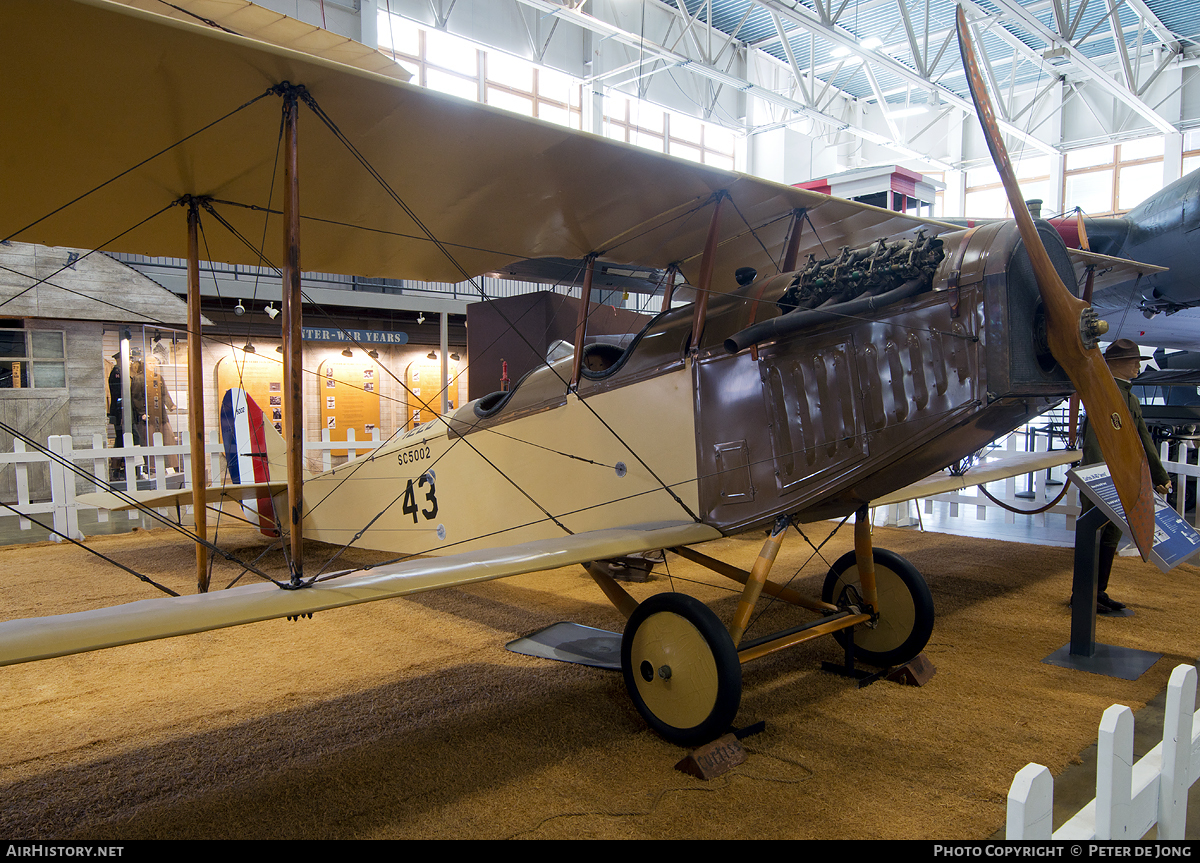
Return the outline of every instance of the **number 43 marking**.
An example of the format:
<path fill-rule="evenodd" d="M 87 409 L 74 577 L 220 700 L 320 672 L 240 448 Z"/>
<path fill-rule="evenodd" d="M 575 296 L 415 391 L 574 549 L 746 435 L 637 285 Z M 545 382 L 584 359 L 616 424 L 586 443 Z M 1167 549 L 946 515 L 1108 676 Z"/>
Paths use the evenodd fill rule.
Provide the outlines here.
<path fill-rule="evenodd" d="M 429 488 L 425 495 L 425 500 L 431 505 L 430 509 L 418 508 L 414 486 L 414 480 L 409 479 L 403 496 L 402 511 L 406 515 L 411 514 L 414 524 L 418 523 L 418 511 L 427 521 L 435 518 L 438 512 L 438 504 L 436 498 L 434 480 L 430 474 L 426 473 L 421 476 L 417 482 L 417 487 L 421 488 L 428 484 Z"/>

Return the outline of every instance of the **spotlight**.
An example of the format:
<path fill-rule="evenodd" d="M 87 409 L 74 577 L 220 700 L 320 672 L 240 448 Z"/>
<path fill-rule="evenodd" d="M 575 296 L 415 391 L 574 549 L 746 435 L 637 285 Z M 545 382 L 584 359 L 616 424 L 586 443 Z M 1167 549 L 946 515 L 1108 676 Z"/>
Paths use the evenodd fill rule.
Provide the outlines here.
<path fill-rule="evenodd" d="M 242 316 L 246 313 L 246 309 L 240 300 L 239 300 L 234 309 L 235 315 Z"/>
<path fill-rule="evenodd" d="M 434 361 L 438 359 L 437 353 L 435 351 L 431 350 L 429 354 L 427 355 L 427 359 Z"/>
<path fill-rule="evenodd" d="M 279 314 L 280 310 L 276 308 L 269 302 L 264 310 L 270 319 L 274 320 Z"/>
<path fill-rule="evenodd" d="M 369 357 L 374 360 L 379 360 L 379 354 L 377 350 L 373 349 L 368 352 Z"/>
<path fill-rule="evenodd" d="M 353 352 L 349 348 L 345 348 L 341 353 L 342 356 L 348 358 L 353 358 Z"/>
<path fill-rule="evenodd" d="M 283 347 L 284 346 L 280 345 L 275 348 L 277 353 L 282 354 L 283 352 Z"/>
<path fill-rule="evenodd" d="M 461 360 L 460 354 L 456 353 L 451 353 L 450 357 L 452 361 L 457 362 Z"/>
<path fill-rule="evenodd" d="M 248 341 L 242 348 L 244 352 L 249 353 L 256 353 L 256 348 L 252 343 Z"/>
<path fill-rule="evenodd" d="M 417 322 L 419 325 L 424 323 L 425 322 L 425 318 L 423 314 L 424 313 L 419 313 L 417 318 Z"/>

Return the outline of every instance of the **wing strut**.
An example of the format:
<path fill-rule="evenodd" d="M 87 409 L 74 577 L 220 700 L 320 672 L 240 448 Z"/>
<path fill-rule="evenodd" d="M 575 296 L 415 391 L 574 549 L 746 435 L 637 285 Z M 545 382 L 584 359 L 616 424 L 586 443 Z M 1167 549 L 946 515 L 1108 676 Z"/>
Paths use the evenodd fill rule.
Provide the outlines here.
<path fill-rule="evenodd" d="M 719 238 L 718 228 L 721 206 L 728 193 L 719 192 L 716 201 L 702 258 L 693 323 L 691 345 L 693 353 L 698 350 L 705 325 L 708 301 Z"/>
<path fill-rule="evenodd" d="M 594 253 L 587 255 L 585 275 L 581 293 L 581 302 L 578 313 L 575 335 L 575 342 L 571 376 L 569 384 L 569 389 L 575 389 L 578 385 L 581 373 L 581 366 L 587 320 L 590 307 L 590 299 L 597 255 Z"/>
<path fill-rule="evenodd" d="M 188 389 L 192 495 L 194 522 L 197 583 L 197 592 L 202 593 L 208 592 L 209 584 L 207 561 L 207 521 L 206 488 L 207 484 L 204 421 L 198 238 L 200 200 L 189 196 L 187 203 L 188 258 L 187 265 Z"/>
<path fill-rule="evenodd" d="M 799 243 L 801 238 L 803 222 L 807 212 L 807 208 L 796 208 L 793 213 L 785 254 L 781 269 L 782 273 L 793 272 L 796 268 L 796 260 L 798 256 Z"/>
<path fill-rule="evenodd" d="M 303 445 L 301 376 L 302 364 L 302 315 L 298 193 L 298 87 L 281 86 L 284 103 L 284 212 L 282 309 L 284 353 L 284 413 L 289 442 L 287 457 L 287 480 L 290 524 L 291 586 L 300 587 L 303 573 L 302 503 Z"/>

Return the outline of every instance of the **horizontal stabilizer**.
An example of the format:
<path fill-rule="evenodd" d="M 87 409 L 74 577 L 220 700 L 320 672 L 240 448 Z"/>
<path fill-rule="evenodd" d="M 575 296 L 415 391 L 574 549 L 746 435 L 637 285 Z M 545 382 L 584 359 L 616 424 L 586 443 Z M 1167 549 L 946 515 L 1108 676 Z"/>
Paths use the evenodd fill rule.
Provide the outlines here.
<path fill-rule="evenodd" d="M 272 584 L 259 583 L 206 594 L 145 600 L 114 607 L 47 617 L 13 620 L 0 623 L 0 665 L 7 665 L 331 609 L 339 607 L 566 566 L 573 564 L 713 540 L 722 536 L 715 528 L 692 522 L 669 522 L 596 531 L 431 559 L 412 559 L 343 575 L 301 590 L 284 590 Z"/>
<path fill-rule="evenodd" d="M 1074 266 L 1077 282 L 1082 285 L 1088 268 L 1094 268 L 1093 291 L 1100 291 L 1115 285 L 1134 282 L 1138 277 L 1168 271 L 1167 267 L 1102 254 L 1080 249 L 1070 249 L 1068 253 Z"/>
<path fill-rule="evenodd" d="M 119 511 L 143 508 L 152 508 L 192 504 L 192 490 L 188 488 L 176 489 L 151 489 L 122 492 L 96 492 L 76 496 L 77 503 L 112 511 Z M 281 481 L 210 486 L 206 490 L 206 501 L 210 503 L 221 501 L 239 501 L 285 493 L 287 488 L 286 483 Z"/>
<path fill-rule="evenodd" d="M 871 501 L 871 507 L 883 506 L 960 490 L 986 483 L 1079 461 L 1083 457 L 1080 450 L 1061 450 L 1046 452 L 1022 453 L 1017 452 L 995 457 L 974 466 L 961 476 L 940 472 L 896 491 Z"/>

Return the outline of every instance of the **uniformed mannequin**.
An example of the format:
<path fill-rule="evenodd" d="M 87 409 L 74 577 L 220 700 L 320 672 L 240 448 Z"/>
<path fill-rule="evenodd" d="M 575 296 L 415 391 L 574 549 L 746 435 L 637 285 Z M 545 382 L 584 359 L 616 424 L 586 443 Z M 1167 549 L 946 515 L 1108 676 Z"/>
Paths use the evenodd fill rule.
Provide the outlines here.
<path fill-rule="evenodd" d="M 135 446 L 143 446 L 148 443 L 145 432 L 146 412 L 146 379 L 144 365 L 142 361 L 140 351 L 135 350 L 132 354 L 132 358 L 129 364 L 130 372 L 130 398 L 133 418 L 132 431 Z"/>
<path fill-rule="evenodd" d="M 145 366 L 145 402 L 147 430 L 146 435 L 149 442 L 153 442 L 154 433 L 161 433 L 164 444 L 169 446 L 178 443 L 171 424 L 171 412 L 175 410 L 176 406 L 167 388 L 166 382 L 159 370 L 159 361 L 153 352 Z M 178 468 L 177 459 L 169 456 L 164 463 L 169 467 Z"/>
<path fill-rule="evenodd" d="M 1149 465 L 1152 482 L 1157 492 L 1164 494 L 1169 492 L 1172 484 L 1163 466 L 1143 418 L 1140 403 L 1132 391 L 1132 380 L 1139 373 L 1142 361 L 1151 358 L 1140 354 L 1139 346 L 1129 339 L 1119 339 L 1108 347 L 1104 356 L 1120 390 L 1124 396 L 1131 415 L 1136 425 Z M 1108 613 L 1125 609 L 1125 604 L 1110 598 L 1106 590 L 1122 532 L 1110 521 L 1103 530 L 1099 554 L 1097 612 Z M 1084 465 L 1101 463 L 1105 461 L 1094 432 L 1085 417 L 1082 434 Z M 1084 499 L 1081 514 L 1090 510 L 1095 505 L 1088 499 Z"/>

